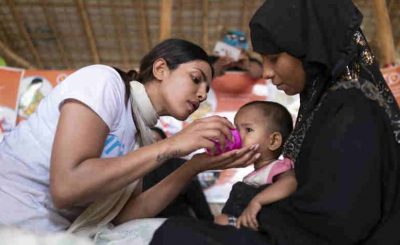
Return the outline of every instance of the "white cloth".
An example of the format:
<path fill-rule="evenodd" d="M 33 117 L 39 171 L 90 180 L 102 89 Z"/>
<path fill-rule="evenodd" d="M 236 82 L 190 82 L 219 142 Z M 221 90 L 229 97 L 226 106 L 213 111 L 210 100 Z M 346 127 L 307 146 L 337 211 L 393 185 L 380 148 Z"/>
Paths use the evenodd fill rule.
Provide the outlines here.
<path fill-rule="evenodd" d="M 106 158 L 124 155 L 132 149 L 135 143 L 136 128 L 132 116 L 130 103 L 126 103 L 125 96 L 125 86 L 119 75 L 113 68 L 103 65 L 93 65 L 81 69 L 70 75 L 45 98 L 41 102 L 36 112 L 27 120 L 18 125 L 13 131 L 8 134 L 0 144 L 0 224 L 10 224 L 36 231 L 56 231 L 65 230 L 88 205 L 78 206 L 68 210 L 59 210 L 54 207 L 49 191 L 49 179 L 50 157 L 54 136 L 60 113 L 59 109 L 65 100 L 70 99 L 78 100 L 93 110 L 109 126 L 110 132 L 105 142 L 101 157 Z"/>
<path fill-rule="evenodd" d="M 131 100 L 132 112 L 134 116 L 135 122 L 139 131 L 139 138 L 140 146 L 148 145 L 154 143 L 154 140 L 152 132 L 150 128 L 154 126 L 157 122 L 158 116 L 147 93 L 143 84 L 137 81 L 130 81 L 130 90 L 131 94 L 130 99 Z"/>
<path fill-rule="evenodd" d="M 247 184 L 252 186 L 257 187 L 267 184 L 271 184 L 275 181 L 275 177 L 285 172 L 294 168 L 293 160 L 292 162 L 289 158 L 285 158 L 283 159 L 279 159 L 272 162 L 267 165 L 260 168 L 252 172 L 243 178 L 243 182 Z"/>
<path fill-rule="evenodd" d="M 79 237 L 63 232 L 36 233 L 31 231 L 19 229 L 14 227 L 3 226 L 5 227 L 0 227 L 0 245 L 57 245 L 55 244 L 64 245 L 94 245 L 94 242 L 86 238 Z"/>
<path fill-rule="evenodd" d="M 165 222 L 166 218 L 152 218 L 150 219 L 139 219 L 130 221 L 120 225 L 112 229 L 106 229 L 99 231 L 96 235 L 94 239 L 95 244 L 100 245 L 146 245 L 150 243 L 153 236 L 156 230 Z"/>

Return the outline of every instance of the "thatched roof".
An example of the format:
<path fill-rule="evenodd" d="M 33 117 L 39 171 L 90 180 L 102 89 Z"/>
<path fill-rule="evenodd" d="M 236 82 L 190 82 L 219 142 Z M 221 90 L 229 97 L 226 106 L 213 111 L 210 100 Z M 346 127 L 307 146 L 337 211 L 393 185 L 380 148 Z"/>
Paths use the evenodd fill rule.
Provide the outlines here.
<path fill-rule="evenodd" d="M 247 31 L 248 22 L 253 12 L 263 1 L 257 0 L 123 0 L 0 0 L 0 56 L 4 57 L 9 65 L 19 67 L 23 66 L 27 67 L 31 66 L 44 69 L 74 69 L 91 63 L 102 63 L 127 68 L 136 67 L 141 57 L 162 38 L 169 37 L 177 37 L 187 39 L 201 45 L 211 52 L 215 42 L 220 39 L 222 34 L 229 29 L 239 29 Z M 354 0 L 365 16 L 363 28 L 374 49 L 378 53 L 378 57 L 382 57 L 379 46 L 382 40 L 378 40 L 376 16 L 374 10 L 374 3 L 386 0 Z M 393 42 L 399 51 L 400 41 L 400 0 L 387 0 L 386 5 L 389 15 L 393 32 Z"/>

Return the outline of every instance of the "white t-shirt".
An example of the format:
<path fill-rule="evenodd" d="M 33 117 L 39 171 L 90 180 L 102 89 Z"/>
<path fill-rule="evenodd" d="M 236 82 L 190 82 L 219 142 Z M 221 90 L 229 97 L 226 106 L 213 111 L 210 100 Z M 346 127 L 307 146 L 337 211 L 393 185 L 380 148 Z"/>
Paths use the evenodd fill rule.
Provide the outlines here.
<path fill-rule="evenodd" d="M 85 104 L 101 117 L 110 129 L 101 157 L 105 158 L 121 156 L 133 149 L 135 141 L 136 128 L 133 121 L 130 103 L 126 103 L 125 96 L 125 86 L 120 76 L 113 68 L 103 65 L 92 65 L 81 69 L 70 75 L 45 98 L 41 102 L 37 110 L 28 120 L 23 122 L 5 137 L 0 144 L 0 224 L 13 225 L 39 231 L 53 231 L 66 229 L 70 224 L 83 210 L 87 205 L 78 206 L 68 210 L 59 210 L 54 207 L 49 191 L 49 178 L 50 160 L 53 142 L 60 113 L 60 107 L 66 99 L 75 99 Z M 79 189 L 79 181 L 75 185 Z"/>

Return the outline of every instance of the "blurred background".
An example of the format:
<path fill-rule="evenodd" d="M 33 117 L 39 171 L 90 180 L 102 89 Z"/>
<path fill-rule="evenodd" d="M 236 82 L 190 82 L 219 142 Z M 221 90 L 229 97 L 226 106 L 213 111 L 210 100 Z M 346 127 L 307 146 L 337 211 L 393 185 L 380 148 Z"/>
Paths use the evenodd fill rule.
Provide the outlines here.
<path fill-rule="evenodd" d="M 103 63 L 127 69 L 137 66 L 141 57 L 154 45 L 163 39 L 170 37 L 182 38 L 195 42 L 211 52 L 215 44 L 224 34 L 227 29 L 239 29 L 248 34 L 248 22 L 256 8 L 262 4 L 263 0 L 105 0 L 0 0 L 0 55 L 9 66 L 18 67 L 44 69 L 74 69 L 93 63 Z M 399 62 L 400 36 L 400 0 L 353 0 L 364 15 L 363 29 L 382 66 Z"/>

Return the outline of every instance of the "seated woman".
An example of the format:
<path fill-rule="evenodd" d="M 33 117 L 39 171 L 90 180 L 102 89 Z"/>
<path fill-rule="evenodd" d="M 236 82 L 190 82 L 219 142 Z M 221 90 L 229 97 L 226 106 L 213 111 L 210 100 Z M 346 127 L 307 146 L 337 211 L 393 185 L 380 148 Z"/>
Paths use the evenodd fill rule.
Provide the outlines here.
<path fill-rule="evenodd" d="M 151 244 L 197 244 L 286 244 L 290 245 L 319 244 L 380 244 L 391 245 L 400 244 L 400 235 L 397 231 L 400 223 L 400 113 L 399 108 L 385 81 L 360 29 L 362 15 L 350 0 L 268 0 L 256 11 L 250 23 L 251 36 L 253 49 L 263 56 L 264 78 L 270 78 L 275 86 L 289 95 L 300 94 L 301 106 L 294 130 L 285 145 L 283 155 L 294 160 L 297 190 L 287 198 L 262 208 L 257 218 L 259 225 L 257 232 L 247 229 L 236 229 L 229 226 L 207 225 L 192 220 L 172 219 L 165 222 L 156 232 Z"/>

